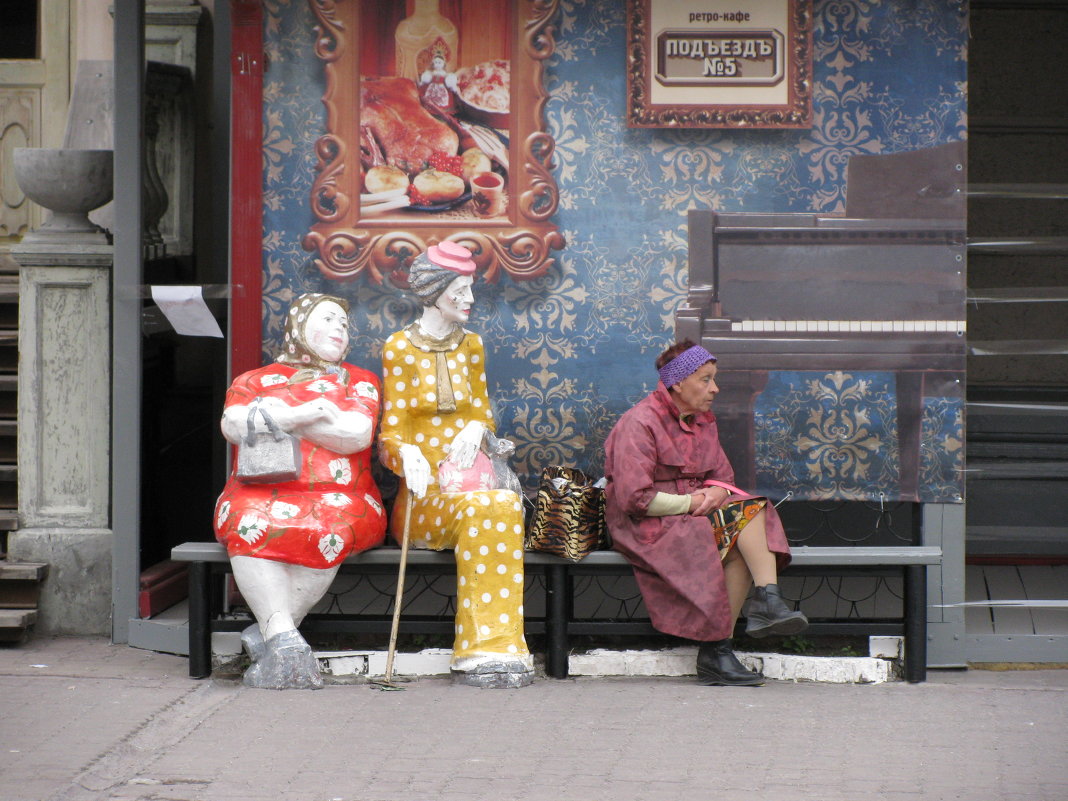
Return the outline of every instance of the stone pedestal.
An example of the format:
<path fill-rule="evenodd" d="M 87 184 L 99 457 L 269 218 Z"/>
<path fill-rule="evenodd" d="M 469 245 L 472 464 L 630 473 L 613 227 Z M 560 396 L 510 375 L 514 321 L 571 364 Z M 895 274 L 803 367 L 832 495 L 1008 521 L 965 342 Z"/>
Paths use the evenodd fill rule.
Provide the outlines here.
<path fill-rule="evenodd" d="M 109 525 L 110 458 L 110 284 L 113 250 L 109 245 L 37 244 L 17 246 L 11 254 L 20 264 L 18 447 L 19 529 L 8 536 L 9 559 L 49 563 L 50 571 L 41 591 L 37 632 L 55 634 L 110 634 L 112 534 Z"/>

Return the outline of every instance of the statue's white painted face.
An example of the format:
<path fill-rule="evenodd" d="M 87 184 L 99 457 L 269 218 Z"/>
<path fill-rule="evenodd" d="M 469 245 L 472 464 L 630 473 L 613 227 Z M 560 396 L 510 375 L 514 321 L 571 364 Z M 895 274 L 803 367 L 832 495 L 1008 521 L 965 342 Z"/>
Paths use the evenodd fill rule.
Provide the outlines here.
<path fill-rule="evenodd" d="M 347 352 L 349 343 L 348 316 L 342 307 L 331 301 L 323 301 L 315 306 L 305 323 L 304 338 L 309 348 L 324 362 L 339 363 Z"/>
<path fill-rule="evenodd" d="M 461 324 L 467 322 L 473 302 L 473 294 L 472 287 L 474 280 L 471 275 L 461 275 L 452 281 L 435 303 L 435 307 L 439 310 L 444 321 Z"/>

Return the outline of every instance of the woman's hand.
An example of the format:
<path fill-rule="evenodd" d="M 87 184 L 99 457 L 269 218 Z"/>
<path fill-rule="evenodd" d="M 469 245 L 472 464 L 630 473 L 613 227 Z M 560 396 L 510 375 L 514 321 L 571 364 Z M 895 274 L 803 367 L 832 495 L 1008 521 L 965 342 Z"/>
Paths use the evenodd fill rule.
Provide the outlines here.
<path fill-rule="evenodd" d="M 429 463 L 417 445 L 405 444 L 400 447 L 403 474 L 408 490 L 418 498 L 423 498 L 426 492 L 429 483 L 431 472 Z"/>
<path fill-rule="evenodd" d="M 287 433 L 302 436 L 301 428 L 320 422 L 329 423 L 335 421 L 340 413 L 336 406 L 331 401 L 319 400 L 303 404 L 297 407 L 290 407 L 284 402 L 276 398 L 260 396 L 246 405 L 233 405 L 224 410 L 221 427 L 224 435 L 229 442 L 237 444 L 247 436 L 250 412 L 253 430 L 260 432 L 268 430 L 268 426 L 260 410 L 266 412 L 278 428 Z"/>
<path fill-rule="evenodd" d="M 318 423 L 334 423 L 341 412 L 333 402 L 324 398 L 308 402 L 292 407 L 275 398 L 266 398 L 261 404 L 262 408 L 266 409 L 281 429 L 289 433 L 300 435 L 300 429 Z"/>
<path fill-rule="evenodd" d="M 690 495 L 691 501 L 689 513 L 693 516 L 705 516 L 722 506 L 730 494 L 726 489 L 719 487 L 702 487 Z"/>
<path fill-rule="evenodd" d="M 483 423 L 476 421 L 471 421 L 454 437 L 449 450 L 449 460 L 461 469 L 467 469 L 471 467 L 480 448 L 486 429 Z"/>
<path fill-rule="evenodd" d="M 292 407 L 275 398 L 267 398 L 261 403 L 282 430 L 341 454 L 350 454 L 370 448 L 373 429 L 373 419 L 362 410 L 343 411 L 333 402 L 324 397 Z"/>

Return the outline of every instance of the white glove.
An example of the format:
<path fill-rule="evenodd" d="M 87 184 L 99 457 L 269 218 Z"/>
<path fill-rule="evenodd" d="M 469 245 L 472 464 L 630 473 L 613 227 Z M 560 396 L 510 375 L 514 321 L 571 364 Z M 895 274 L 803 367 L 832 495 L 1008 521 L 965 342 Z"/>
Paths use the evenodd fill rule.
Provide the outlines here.
<path fill-rule="evenodd" d="M 452 442 L 448 452 L 450 460 L 460 469 L 467 469 L 472 466 L 479 450 L 486 431 L 485 425 L 478 421 L 471 421 L 458 433 Z"/>
<path fill-rule="evenodd" d="M 419 498 L 424 498 L 430 480 L 431 470 L 429 463 L 417 445 L 405 444 L 400 447 L 400 452 L 403 474 L 409 491 Z"/>

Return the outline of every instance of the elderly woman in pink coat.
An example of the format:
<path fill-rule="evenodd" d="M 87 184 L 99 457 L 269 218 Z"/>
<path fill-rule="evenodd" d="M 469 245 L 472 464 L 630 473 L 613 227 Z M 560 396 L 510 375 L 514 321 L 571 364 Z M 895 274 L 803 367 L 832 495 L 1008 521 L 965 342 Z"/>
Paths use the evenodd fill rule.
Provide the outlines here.
<path fill-rule="evenodd" d="M 622 416 L 606 441 L 606 513 L 615 548 L 630 561 L 653 624 L 661 632 L 698 641 L 697 676 L 702 685 L 760 685 L 764 675 L 745 668 L 733 652 L 731 636 L 745 604 L 748 636 L 795 635 L 809 625 L 803 614 L 788 607 L 778 591 L 777 574 L 789 561 L 789 548 L 777 512 L 764 498 L 740 497 L 713 482 L 733 484 L 734 472 L 720 444 L 712 403 L 718 391 L 716 358 L 702 346 L 686 340 L 669 348 L 655 360 L 660 379 L 655 391 Z M 755 583 L 753 598 L 745 601 Z"/>

